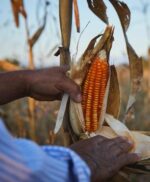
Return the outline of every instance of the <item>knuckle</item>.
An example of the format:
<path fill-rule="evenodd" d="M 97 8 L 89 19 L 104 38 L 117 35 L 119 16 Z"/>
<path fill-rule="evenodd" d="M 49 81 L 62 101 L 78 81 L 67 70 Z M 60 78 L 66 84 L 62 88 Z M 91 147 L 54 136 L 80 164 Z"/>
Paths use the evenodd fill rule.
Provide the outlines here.
<path fill-rule="evenodd" d="M 121 143 L 119 146 L 122 151 L 128 151 L 128 150 L 130 147 L 131 146 L 127 143 Z"/>
<path fill-rule="evenodd" d="M 117 137 L 116 140 L 118 142 L 126 142 L 126 140 L 122 137 Z"/>
<path fill-rule="evenodd" d="M 106 139 L 106 138 L 102 136 L 98 135 L 94 137 L 98 142 L 101 141 L 107 140 Z"/>

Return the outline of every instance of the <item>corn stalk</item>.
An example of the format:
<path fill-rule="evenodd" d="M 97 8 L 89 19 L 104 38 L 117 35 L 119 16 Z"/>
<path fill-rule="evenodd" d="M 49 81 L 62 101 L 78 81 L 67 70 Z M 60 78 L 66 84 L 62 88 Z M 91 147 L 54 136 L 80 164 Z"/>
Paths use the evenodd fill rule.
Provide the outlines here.
<path fill-rule="evenodd" d="M 70 48 L 71 29 L 72 23 L 72 7 L 73 1 L 71 0 L 60 0 L 59 3 L 59 9 L 60 25 L 61 31 L 62 47 L 59 48 L 60 54 L 60 65 L 70 65 L 71 60 L 70 55 L 69 46 Z M 70 129 L 68 131 L 69 125 L 69 119 L 68 112 L 66 112 L 64 117 L 63 128 L 64 140 L 64 144 L 65 146 L 69 145 L 71 141 L 70 140 L 71 138 L 69 133 Z M 66 111 L 68 111 L 69 110 L 68 105 Z"/>

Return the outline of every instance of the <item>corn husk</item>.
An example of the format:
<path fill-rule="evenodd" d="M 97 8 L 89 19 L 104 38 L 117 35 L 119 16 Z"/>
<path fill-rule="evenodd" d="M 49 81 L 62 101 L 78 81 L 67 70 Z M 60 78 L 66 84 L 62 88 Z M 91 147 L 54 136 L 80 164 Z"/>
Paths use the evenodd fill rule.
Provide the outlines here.
<path fill-rule="evenodd" d="M 107 100 L 111 94 L 110 84 L 110 80 L 114 80 L 116 79 L 111 79 L 112 74 L 111 73 L 111 66 L 110 68 L 110 72 L 105 94 L 103 102 L 102 111 L 101 115 L 99 119 L 99 127 L 96 132 L 90 133 L 85 132 L 85 129 L 84 118 L 81 104 L 79 102 L 78 104 L 70 100 L 70 122 L 73 130 L 75 134 L 79 136 L 80 139 L 83 139 L 95 136 L 96 135 L 100 135 L 104 136 L 108 138 L 114 138 L 118 136 L 122 136 L 127 138 L 134 143 L 134 146 L 131 152 L 137 153 L 139 154 L 141 158 L 138 164 L 141 166 L 142 164 L 146 169 L 142 171 L 137 165 L 128 167 L 128 171 L 138 173 L 144 173 L 144 171 L 149 174 L 150 174 L 150 172 L 147 166 L 150 166 L 150 137 L 141 133 L 142 132 L 136 131 L 130 131 L 123 123 L 116 119 L 117 118 L 120 106 L 120 94 L 118 94 L 117 103 L 115 106 L 116 102 L 113 103 L 114 105 L 115 112 L 110 109 L 108 104 L 106 103 L 111 103 Z M 70 75 L 73 80 L 80 86 L 81 86 L 83 82 L 91 63 L 91 61 L 94 56 L 102 51 L 106 51 L 107 58 L 109 58 L 109 54 L 111 47 L 113 39 L 113 27 L 108 26 L 105 31 L 98 43 L 95 45 L 96 41 L 94 40 L 98 38 L 93 39 L 90 43 L 88 47 L 81 58 L 80 59 L 76 64 L 72 64 Z M 118 89 L 118 86 L 113 87 Z M 146 161 L 143 163 L 141 163 L 141 161 Z M 114 81 L 113 84 L 115 84 Z M 113 98 L 113 96 L 110 97 Z M 106 112 L 108 111 L 109 113 Z"/>
<path fill-rule="evenodd" d="M 94 39 L 92 39 L 86 50 L 79 60 L 76 64 L 72 64 L 71 69 L 70 76 L 77 84 L 81 86 L 94 57 L 99 54 L 99 57 L 106 57 L 106 58 L 108 61 L 109 53 L 113 39 L 112 40 L 113 35 L 113 31 L 114 31 L 113 27 L 109 26 L 108 26 L 105 31 L 101 38 L 98 42 L 99 43 L 95 44 L 98 37 L 97 35 Z M 84 133 L 88 138 L 91 135 L 93 135 L 93 133 L 85 133 L 85 127 L 84 118 L 82 110 L 82 107 L 80 103 L 75 103 L 74 101 L 70 100 L 70 120 L 74 133 L 79 136 L 82 135 L 83 137 Z M 109 71 L 109 76 L 106 88 L 105 97 L 104 95 L 102 110 L 100 114 L 99 123 L 99 128 L 101 128 L 104 122 L 104 118 L 107 106 L 107 102 L 109 91 L 110 82 L 111 68 Z"/>

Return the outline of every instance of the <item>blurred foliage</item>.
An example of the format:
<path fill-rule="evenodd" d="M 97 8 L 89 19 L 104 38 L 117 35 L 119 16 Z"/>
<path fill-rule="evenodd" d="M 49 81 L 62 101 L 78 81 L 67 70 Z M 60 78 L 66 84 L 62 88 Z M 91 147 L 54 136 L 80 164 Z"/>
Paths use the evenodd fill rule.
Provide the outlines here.
<path fill-rule="evenodd" d="M 30 126 L 27 109 L 28 108 L 27 99 L 26 97 L 25 99 L 21 99 L 8 104 L 4 105 L 0 107 L 0 114 L 1 116 L 4 120 L 8 129 L 9 129 L 14 136 L 19 137 L 30 138 L 29 128 Z M 53 102 L 36 102 L 36 128 L 36 142 L 40 144 L 50 144 L 51 136 L 51 131 L 53 130 L 54 126 L 54 122 L 56 118 L 59 103 L 60 102 L 57 101 Z M 59 144 L 62 142 L 56 139 L 56 143 Z"/>

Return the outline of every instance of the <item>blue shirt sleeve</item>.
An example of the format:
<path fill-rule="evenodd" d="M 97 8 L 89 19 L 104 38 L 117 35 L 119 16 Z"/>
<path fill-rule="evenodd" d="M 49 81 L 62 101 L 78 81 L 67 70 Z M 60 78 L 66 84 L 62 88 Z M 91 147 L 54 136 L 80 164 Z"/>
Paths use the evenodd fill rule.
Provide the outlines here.
<path fill-rule="evenodd" d="M 46 146 L 40 147 L 32 141 L 24 139 L 17 139 L 11 136 L 1 121 L 0 122 L 0 135 L 1 133 L 0 142 L 0 181 L 7 182 L 54 182 L 86 182 L 90 181 L 90 172 L 89 168 L 85 162 L 73 151 L 69 149 L 64 147 L 52 146 Z"/>

